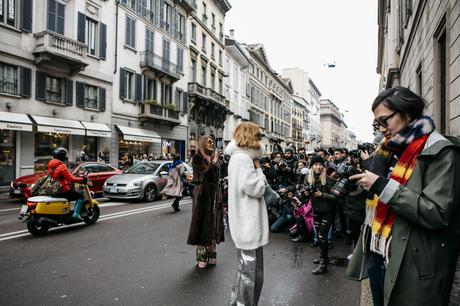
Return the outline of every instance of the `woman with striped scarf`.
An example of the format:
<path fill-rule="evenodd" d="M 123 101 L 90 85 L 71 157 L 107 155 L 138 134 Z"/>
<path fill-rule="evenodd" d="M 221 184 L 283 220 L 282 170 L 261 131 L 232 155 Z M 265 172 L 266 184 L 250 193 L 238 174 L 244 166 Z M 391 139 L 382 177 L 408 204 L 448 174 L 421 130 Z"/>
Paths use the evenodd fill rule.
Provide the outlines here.
<path fill-rule="evenodd" d="M 447 305 L 454 275 L 460 243 L 460 151 L 454 140 L 435 131 L 435 125 L 431 118 L 423 115 L 425 104 L 422 98 L 406 88 L 399 87 L 386 90 L 378 95 L 372 106 L 375 119 L 373 127 L 383 133 L 384 137 L 372 160 L 370 171 L 349 177 L 374 195 L 366 203 L 366 219 L 358 242 L 347 270 L 347 276 L 354 279 L 362 279 L 369 275 L 374 305 Z"/>

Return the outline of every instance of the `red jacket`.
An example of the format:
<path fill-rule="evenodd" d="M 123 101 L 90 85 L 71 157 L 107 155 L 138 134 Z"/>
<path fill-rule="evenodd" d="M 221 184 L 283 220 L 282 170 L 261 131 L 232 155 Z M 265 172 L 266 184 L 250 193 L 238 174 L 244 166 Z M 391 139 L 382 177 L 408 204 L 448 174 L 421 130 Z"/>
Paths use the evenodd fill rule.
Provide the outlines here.
<path fill-rule="evenodd" d="M 52 178 L 55 180 L 60 180 L 62 187 L 62 193 L 64 193 L 69 190 L 71 189 L 71 184 L 74 183 L 81 183 L 83 182 L 83 178 L 74 176 L 70 173 L 66 164 L 59 160 L 55 159 L 52 159 L 48 164 L 48 174 L 52 174 Z"/>

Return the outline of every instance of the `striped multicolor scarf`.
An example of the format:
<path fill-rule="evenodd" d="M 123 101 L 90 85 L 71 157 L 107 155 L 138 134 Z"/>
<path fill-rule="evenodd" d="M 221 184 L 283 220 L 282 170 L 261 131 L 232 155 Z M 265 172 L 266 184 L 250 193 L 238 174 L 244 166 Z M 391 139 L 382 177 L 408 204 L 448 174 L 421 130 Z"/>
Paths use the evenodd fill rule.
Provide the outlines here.
<path fill-rule="evenodd" d="M 366 218 L 365 223 L 366 225 L 364 231 L 371 230 L 370 245 L 370 250 L 383 256 L 387 263 L 389 258 L 388 254 L 391 241 L 391 233 L 395 218 L 395 214 L 391 209 L 390 205 L 380 202 L 378 196 L 374 194 L 374 198 L 366 200 Z M 412 129 L 409 137 L 402 137 L 401 134 L 397 134 L 399 141 L 403 138 L 411 140 L 400 157 L 391 174 L 390 178 L 398 182 L 402 185 L 405 185 L 411 176 L 415 167 L 417 158 L 424 148 L 429 135 L 434 129 L 434 125 L 431 118 L 423 117 L 409 126 L 413 127 L 421 122 L 425 125 L 426 129 Z M 383 141 L 376 153 L 380 158 L 388 160 L 391 154 L 389 150 L 387 150 Z M 414 132 L 419 135 L 413 138 Z M 365 232 L 362 234 L 368 234 Z"/>

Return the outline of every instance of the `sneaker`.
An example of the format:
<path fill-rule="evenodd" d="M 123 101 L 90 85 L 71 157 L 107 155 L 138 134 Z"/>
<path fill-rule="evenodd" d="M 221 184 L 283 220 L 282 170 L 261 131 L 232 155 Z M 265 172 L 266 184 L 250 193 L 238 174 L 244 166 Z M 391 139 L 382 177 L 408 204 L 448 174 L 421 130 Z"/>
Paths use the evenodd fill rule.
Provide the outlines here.
<path fill-rule="evenodd" d="M 289 239 L 293 242 L 302 242 L 305 240 L 300 236 L 298 236 L 294 238 Z"/>
<path fill-rule="evenodd" d="M 348 260 L 352 260 L 351 259 L 353 255 L 353 253 L 352 253 L 348 255 L 347 258 Z"/>

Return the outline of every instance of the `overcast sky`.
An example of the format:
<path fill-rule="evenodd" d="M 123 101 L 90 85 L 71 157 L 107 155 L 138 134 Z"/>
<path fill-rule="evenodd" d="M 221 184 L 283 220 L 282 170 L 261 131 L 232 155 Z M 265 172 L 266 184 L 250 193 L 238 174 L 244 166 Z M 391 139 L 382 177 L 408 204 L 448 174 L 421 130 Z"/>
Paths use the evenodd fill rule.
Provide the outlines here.
<path fill-rule="evenodd" d="M 327 98 L 333 101 L 345 115 L 345 121 L 350 129 L 355 132 L 358 138 L 363 141 L 373 140 L 371 124 L 373 119 L 370 107 L 372 102 L 378 93 L 378 83 L 379 77 L 376 73 L 377 57 L 377 0 L 371 0 L 251 0 L 229 0 L 233 8 L 226 14 L 226 35 L 230 29 L 235 29 L 235 40 L 249 44 L 258 43 L 264 44 L 271 67 L 281 74 L 283 68 L 298 67 L 308 72 L 322 94 L 322 99 Z M 327 62 L 336 64 L 335 68 L 326 67 Z"/>

